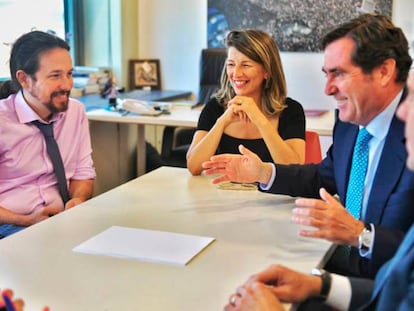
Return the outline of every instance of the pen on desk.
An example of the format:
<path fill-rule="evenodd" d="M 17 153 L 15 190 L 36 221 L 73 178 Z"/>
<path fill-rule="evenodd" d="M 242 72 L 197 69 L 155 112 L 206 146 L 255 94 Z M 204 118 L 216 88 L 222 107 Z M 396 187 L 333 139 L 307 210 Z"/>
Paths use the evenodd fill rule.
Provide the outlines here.
<path fill-rule="evenodd" d="M 13 303 L 9 297 L 8 295 L 3 293 L 2 296 L 3 299 L 5 303 L 5 310 L 8 311 L 16 311 L 16 308 L 15 308 Z"/>

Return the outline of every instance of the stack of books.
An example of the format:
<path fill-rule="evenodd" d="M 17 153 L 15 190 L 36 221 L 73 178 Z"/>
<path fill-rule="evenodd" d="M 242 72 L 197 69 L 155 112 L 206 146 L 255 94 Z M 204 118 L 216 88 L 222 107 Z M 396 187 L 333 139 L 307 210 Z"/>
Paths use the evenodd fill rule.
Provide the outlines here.
<path fill-rule="evenodd" d="M 109 68 L 95 67 L 75 66 L 73 74 L 74 84 L 72 92 L 72 96 L 80 96 L 88 94 L 95 94 L 100 93 L 107 83 L 111 76 L 111 71 Z"/>

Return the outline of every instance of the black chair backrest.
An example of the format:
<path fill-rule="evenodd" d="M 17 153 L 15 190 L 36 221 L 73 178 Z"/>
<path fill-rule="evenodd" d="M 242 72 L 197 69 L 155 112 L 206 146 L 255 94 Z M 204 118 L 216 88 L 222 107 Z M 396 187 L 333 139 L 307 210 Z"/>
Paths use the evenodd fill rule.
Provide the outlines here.
<path fill-rule="evenodd" d="M 224 64 L 227 57 L 227 51 L 223 48 L 213 48 L 209 49 L 203 49 L 200 58 L 200 74 L 199 89 L 197 99 L 197 103 L 206 104 L 219 88 L 221 75 Z M 182 167 L 186 167 L 186 154 L 193 137 L 195 129 L 182 128 L 178 127 L 167 126 L 164 130 L 163 135 L 162 148 L 161 155 L 168 165 Z"/>
<path fill-rule="evenodd" d="M 214 94 L 220 86 L 220 79 L 222 71 L 225 61 L 227 57 L 227 53 L 226 49 L 222 48 L 208 48 L 202 50 L 200 61 L 200 82 L 198 95 L 197 102 L 205 104 Z"/>

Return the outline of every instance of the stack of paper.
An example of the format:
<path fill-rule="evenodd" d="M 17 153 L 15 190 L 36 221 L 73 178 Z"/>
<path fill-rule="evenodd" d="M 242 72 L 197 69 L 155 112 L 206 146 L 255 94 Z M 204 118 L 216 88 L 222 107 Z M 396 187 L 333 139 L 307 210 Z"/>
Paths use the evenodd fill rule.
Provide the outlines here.
<path fill-rule="evenodd" d="M 185 265 L 200 252 L 211 243 L 215 240 L 214 238 L 175 233 L 114 226 L 104 231 L 75 247 L 72 251 L 84 253 L 103 255 L 125 258 L 139 259 L 145 261 L 166 263 L 178 265 Z"/>

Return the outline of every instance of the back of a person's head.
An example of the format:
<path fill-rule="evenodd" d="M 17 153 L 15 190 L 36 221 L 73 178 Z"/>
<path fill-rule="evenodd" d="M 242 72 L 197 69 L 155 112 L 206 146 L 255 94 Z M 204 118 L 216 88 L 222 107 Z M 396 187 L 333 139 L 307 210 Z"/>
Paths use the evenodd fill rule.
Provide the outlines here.
<path fill-rule="evenodd" d="M 3 98 L 21 89 L 21 86 L 17 80 L 16 73 L 18 70 L 22 70 L 27 74 L 34 78 L 37 71 L 38 71 L 40 58 L 45 52 L 55 48 L 61 48 L 69 51 L 69 45 L 62 39 L 52 34 L 41 31 L 31 31 L 31 32 L 24 34 L 17 39 L 13 44 L 11 51 L 9 63 L 11 81 L 2 84 L 0 94 Z"/>
<path fill-rule="evenodd" d="M 366 13 L 360 16 L 340 25 L 325 35 L 322 40 L 322 48 L 325 49 L 328 45 L 337 40 L 344 38 L 350 38 L 355 44 L 355 49 L 351 57 L 352 62 L 363 70 L 363 72 L 369 74 L 375 68 L 383 64 L 386 59 L 395 59 L 398 72 L 395 82 L 400 82 L 404 83 L 406 81 L 412 60 L 409 54 L 409 47 L 408 42 L 402 30 L 394 25 L 388 17 L 382 15 Z"/>
<path fill-rule="evenodd" d="M 0 99 L 2 99 L 7 98 L 10 94 L 14 94 L 15 93 L 19 90 L 13 86 L 13 84 L 11 80 L 6 80 L 8 81 L 1 82 L 0 85 Z"/>

